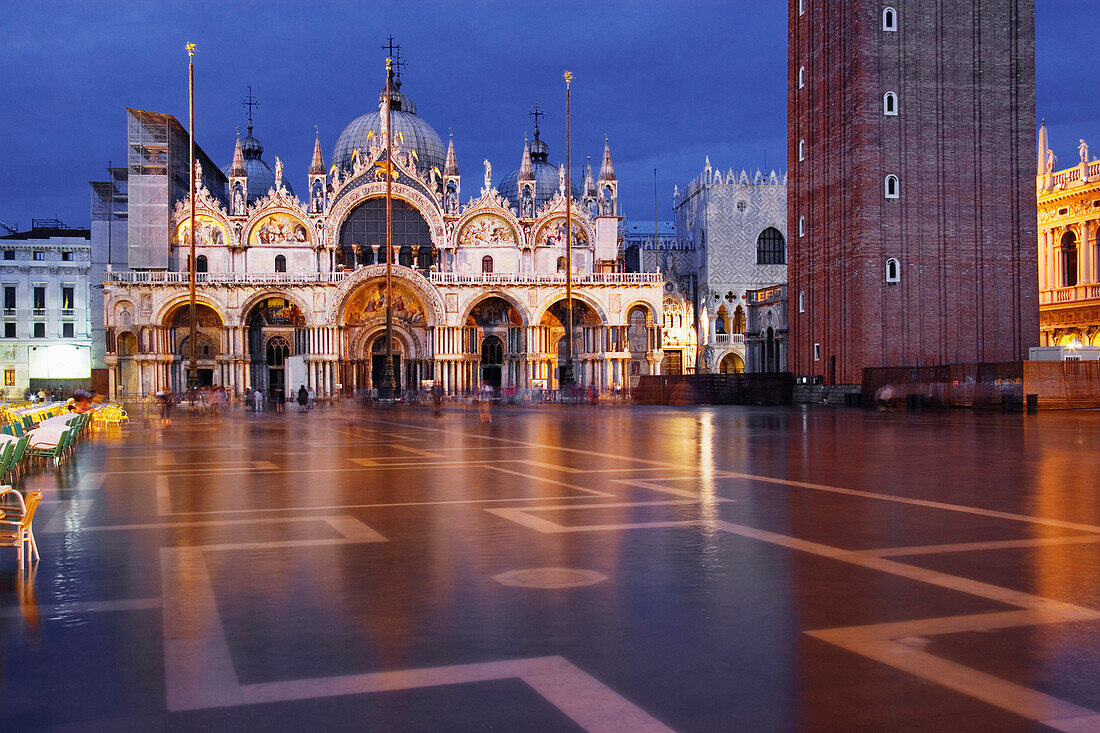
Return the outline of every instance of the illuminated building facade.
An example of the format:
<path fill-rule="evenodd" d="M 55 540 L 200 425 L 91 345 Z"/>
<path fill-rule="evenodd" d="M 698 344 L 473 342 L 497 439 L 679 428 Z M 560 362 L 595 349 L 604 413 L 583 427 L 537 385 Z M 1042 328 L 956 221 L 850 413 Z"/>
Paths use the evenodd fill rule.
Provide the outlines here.
<path fill-rule="evenodd" d="M 1048 132 L 1044 124 L 1039 132 L 1037 182 L 1039 288 L 1041 346 L 1048 347 L 1079 347 L 1100 346 L 1100 206 L 1100 162 L 1090 155 L 1084 139 L 1079 142 L 1074 166 L 1058 170 L 1057 159 L 1050 147 Z"/>
<path fill-rule="evenodd" d="M 3 298 L 3 316 L 0 337 L 0 376 L 4 399 L 21 399 L 29 388 L 90 386 L 92 335 L 89 280 L 91 261 L 90 233 L 88 229 L 68 227 L 58 220 L 33 220 L 31 229 L 0 237 L 0 290 Z"/>
<path fill-rule="evenodd" d="M 288 394 L 302 383 L 322 396 L 374 388 L 385 361 L 385 137 L 392 139 L 394 371 L 399 390 L 433 381 L 449 393 L 462 393 L 487 383 L 505 390 L 558 386 L 558 364 L 565 351 L 565 212 L 571 206 L 576 382 L 603 391 L 636 385 L 639 375 L 660 373 L 662 286 L 658 273 L 618 273 L 618 182 L 606 140 L 598 173 L 589 164 L 582 184 L 565 197 L 564 169 L 549 162 L 549 148 L 538 133 L 516 153 L 521 165 L 495 183 L 487 160 L 481 190 L 463 206 L 454 139 L 445 147 L 397 83 L 391 107 L 391 130 L 385 130 L 384 104 L 352 121 L 338 138 L 328 167 L 317 138 L 302 197 L 294 195 L 278 158 L 268 165 L 250 124 L 248 137 L 238 140 L 231 162 L 211 176 L 202 162 L 197 182 L 195 232 L 199 332 L 196 345 L 200 384 L 219 384 L 238 392 L 250 387 Z M 104 287 L 107 351 L 112 393 L 130 397 L 183 388 L 188 341 L 188 254 L 192 233 L 187 196 L 165 195 L 164 227 L 137 226 L 132 209 L 129 222 L 129 270 L 111 270 Z M 131 167 L 129 201 L 134 206 L 137 184 Z M 171 166 L 158 184 L 182 178 Z M 160 221 L 151 208 L 144 220 Z"/>

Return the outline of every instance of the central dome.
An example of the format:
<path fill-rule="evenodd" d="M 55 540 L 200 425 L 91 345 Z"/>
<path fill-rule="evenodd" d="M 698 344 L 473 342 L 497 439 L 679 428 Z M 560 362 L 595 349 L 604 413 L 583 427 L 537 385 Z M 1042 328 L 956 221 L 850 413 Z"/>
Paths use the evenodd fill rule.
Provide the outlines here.
<path fill-rule="evenodd" d="M 401 132 L 401 147 L 402 151 L 415 150 L 417 155 L 416 168 L 423 173 L 428 173 L 432 167 L 444 168 L 445 150 L 440 137 L 430 125 L 417 116 L 415 103 L 400 92 L 400 80 L 395 82 L 391 113 L 391 126 L 395 134 Z M 343 169 L 350 169 L 355 149 L 365 155 L 372 143 L 381 142 L 381 111 L 373 111 L 356 118 L 343 131 L 338 138 L 333 151 L 332 164 Z M 384 96 L 384 90 L 379 99 L 380 104 Z M 373 130 L 374 136 L 368 139 Z"/>
<path fill-rule="evenodd" d="M 536 212 L 546 203 L 554 198 L 560 190 L 559 168 L 548 162 L 549 146 L 540 139 L 537 126 L 534 139 L 530 144 L 531 174 L 534 185 L 534 203 L 533 208 Z M 522 168 L 517 168 L 504 176 L 496 187 L 497 191 L 518 211 L 520 210 L 520 177 Z M 581 192 L 574 181 L 571 186 L 573 199 L 581 200 Z"/>

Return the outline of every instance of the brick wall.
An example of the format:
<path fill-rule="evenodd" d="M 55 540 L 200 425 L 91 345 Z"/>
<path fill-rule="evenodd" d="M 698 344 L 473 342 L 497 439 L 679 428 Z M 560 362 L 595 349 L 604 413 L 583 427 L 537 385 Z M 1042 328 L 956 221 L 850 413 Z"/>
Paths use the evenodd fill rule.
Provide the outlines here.
<path fill-rule="evenodd" d="M 789 1 L 789 291 L 792 304 L 805 291 L 806 311 L 791 308 L 790 364 L 795 375 L 824 375 L 826 383 L 859 383 L 863 367 L 1019 360 L 1038 342 L 1037 269 L 1035 246 L 1034 0 L 944 0 L 933 5 L 921 0 L 804 0 L 806 14 L 799 15 L 799 0 Z M 883 115 L 883 94 L 889 90 L 898 93 L 899 115 Z M 889 5 L 897 10 L 897 33 L 882 30 L 882 10 Z M 900 260 L 901 283 L 885 283 L 886 259 Z M 885 175 L 899 176 L 900 199 L 884 198 Z M 806 140 L 806 160 L 798 162 L 799 141 Z M 798 218 L 806 217 L 806 236 L 798 237 Z M 805 66 L 805 87 L 798 88 L 798 69 Z M 814 361 L 813 344 L 821 343 L 821 361 Z"/>

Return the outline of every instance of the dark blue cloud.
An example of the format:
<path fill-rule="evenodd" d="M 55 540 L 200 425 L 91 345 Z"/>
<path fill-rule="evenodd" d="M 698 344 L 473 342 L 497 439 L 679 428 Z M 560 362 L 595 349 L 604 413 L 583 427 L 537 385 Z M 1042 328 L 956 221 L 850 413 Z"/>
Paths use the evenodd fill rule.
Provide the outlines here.
<path fill-rule="evenodd" d="M 0 219 L 28 223 L 30 218 L 57 216 L 75 225 L 88 222 L 88 180 L 102 178 L 108 161 L 125 161 L 125 105 L 170 113 L 187 122 L 186 41 L 196 41 L 197 134 L 200 145 L 220 163 L 230 160 L 236 128 L 246 126 L 240 102 L 250 83 L 260 101 L 254 133 L 265 143 L 265 159 L 282 158 L 291 183 L 303 185 L 317 124 L 327 159 L 343 125 L 374 107 L 384 79 L 383 41 L 392 32 L 408 61 L 403 90 L 417 102 L 420 114 L 444 137 L 453 129 L 466 197 L 480 186 L 481 160 L 491 159 L 497 180 L 519 163 L 530 105 L 538 98 L 548 114 L 541 128 L 556 163 L 564 159 L 564 69 L 573 70 L 573 168 L 579 172 L 587 153 L 597 166 L 605 134 L 610 138 L 624 210 L 632 219 L 652 217 L 653 167 L 659 168 L 659 216 L 671 216 L 671 188 L 698 175 L 706 155 L 720 168 L 786 168 L 786 3 L 732 2 L 414 2 L 396 3 L 334 2 L 4 3 L 0 20 L 9 32 L 0 49 L 1 129 Z M 1044 0 L 1038 12 L 1038 106 L 1050 124 L 1053 144 L 1066 156 L 1074 153 L 1077 139 L 1100 130 L 1089 31 L 1100 17 L 1100 6 L 1069 0 Z"/>

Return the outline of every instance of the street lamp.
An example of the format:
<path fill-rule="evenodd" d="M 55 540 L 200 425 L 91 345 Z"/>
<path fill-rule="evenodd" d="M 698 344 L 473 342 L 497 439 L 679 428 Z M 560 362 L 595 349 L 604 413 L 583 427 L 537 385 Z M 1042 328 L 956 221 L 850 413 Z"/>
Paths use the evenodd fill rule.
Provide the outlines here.
<path fill-rule="evenodd" d="M 384 369 L 378 396 L 384 400 L 393 400 L 396 387 L 393 366 L 393 344 L 392 250 L 393 223 L 392 212 L 392 142 L 391 119 L 393 70 L 391 57 L 386 59 L 387 76 L 385 96 L 385 126 L 386 148 L 385 177 L 386 181 L 385 196 L 386 220 L 386 291 L 385 295 L 386 307 L 386 327 L 385 334 L 386 344 Z"/>
<path fill-rule="evenodd" d="M 196 161 L 194 127 L 194 82 L 193 59 L 196 47 L 195 43 L 187 43 L 186 48 L 189 58 L 189 166 L 190 222 L 189 275 L 189 356 L 187 374 L 187 386 L 189 390 L 196 388 L 198 384 L 197 359 L 196 287 L 196 265 L 195 186 L 196 182 L 195 173 Z"/>

